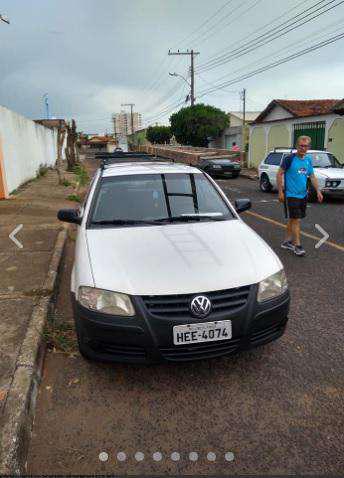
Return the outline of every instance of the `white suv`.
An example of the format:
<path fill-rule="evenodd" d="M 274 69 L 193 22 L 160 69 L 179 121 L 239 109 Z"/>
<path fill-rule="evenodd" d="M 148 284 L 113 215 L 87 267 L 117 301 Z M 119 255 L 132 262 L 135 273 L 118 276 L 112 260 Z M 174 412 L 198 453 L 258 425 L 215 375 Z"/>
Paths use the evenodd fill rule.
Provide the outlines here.
<path fill-rule="evenodd" d="M 315 174 L 318 180 L 319 186 L 323 194 L 334 195 L 344 195 L 344 172 L 343 165 L 340 164 L 334 155 L 326 151 L 314 150 L 307 151 L 312 157 Z M 277 188 L 277 172 L 281 162 L 285 156 L 296 152 L 296 149 L 278 148 L 274 148 L 260 164 L 258 170 L 259 174 L 260 188 L 263 192 L 269 192 Z M 310 181 L 308 187 L 308 197 L 310 201 L 316 201 L 316 193 Z"/>
<path fill-rule="evenodd" d="M 250 208 L 249 199 L 239 199 L 232 205 L 216 183 L 205 173 L 196 168 L 181 164 L 155 161 L 148 157 L 136 161 L 132 158 L 116 159 L 114 164 L 105 164 L 96 173 L 84 205 L 80 210 L 61 210 L 58 214 L 59 220 L 78 224 L 75 258 L 71 281 L 71 292 L 80 351 L 86 358 L 110 361 L 149 363 L 168 361 L 185 361 L 226 355 L 272 341 L 283 334 L 288 319 L 289 295 L 285 274 L 279 258 L 255 232 L 239 218 L 238 213 Z"/>

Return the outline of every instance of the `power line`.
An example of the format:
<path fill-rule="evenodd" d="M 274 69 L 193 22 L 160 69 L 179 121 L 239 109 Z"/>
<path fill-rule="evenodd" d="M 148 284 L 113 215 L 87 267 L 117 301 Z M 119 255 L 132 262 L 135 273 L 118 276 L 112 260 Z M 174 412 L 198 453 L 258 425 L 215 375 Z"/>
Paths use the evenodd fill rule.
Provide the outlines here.
<path fill-rule="evenodd" d="M 329 34 L 322 35 L 311 33 L 301 39 L 289 44 L 278 50 L 271 53 L 271 52 L 267 55 L 256 60 L 248 65 L 247 64 L 243 67 L 241 67 L 233 71 L 229 75 L 228 73 L 217 79 L 220 81 L 232 74 L 248 69 L 246 68 L 257 64 L 261 64 L 262 61 L 269 58 L 269 59 L 275 55 L 280 53 L 286 50 L 289 50 L 296 45 L 300 46 L 301 44 L 305 43 L 311 36 L 314 40 L 315 38 L 319 39 L 324 37 Z M 325 31 L 336 25 L 343 25 L 344 18 L 342 17 L 340 20 L 329 25 L 319 31 L 320 33 Z M 332 33 L 336 32 L 340 29 L 336 28 Z"/>
<path fill-rule="evenodd" d="M 202 43 L 218 33 L 219 25 L 221 23 L 227 18 L 230 17 L 244 6 L 245 5 L 241 2 L 240 2 L 237 8 L 234 9 L 230 12 L 218 22 L 211 27 L 207 33 L 212 32 L 204 37 L 200 36 L 194 40 L 194 43 L 197 43 L 200 39 Z M 263 0 L 253 0 L 249 7 L 242 12 L 240 12 L 239 16 L 241 18 L 249 11 L 253 9 L 256 5 L 262 1 Z M 225 23 L 224 27 L 230 26 L 231 22 L 226 24 Z M 239 17 L 237 16 L 231 21 Z"/>
<path fill-rule="evenodd" d="M 337 0 L 330 0 L 325 4 L 314 10 L 315 7 L 327 0 L 320 0 L 319 2 L 283 23 L 278 26 L 279 30 L 273 29 L 253 39 L 240 47 L 229 52 L 221 57 L 213 60 L 206 65 L 199 66 L 198 71 L 206 71 L 222 65 L 249 53 L 274 40 L 283 36 L 292 31 L 297 29 L 342 4 L 344 0 L 343 0 L 321 12 L 317 13 Z M 295 18 L 302 16 L 295 22 L 294 22 Z M 307 17 L 312 17 L 305 21 L 304 21 Z M 314 11 L 307 13 L 310 10 Z M 289 24 L 294 21 L 292 25 Z M 280 27 L 284 27 L 281 30 Z"/>
<path fill-rule="evenodd" d="M 200 30 L 200 29 L 208 23 L 219 13 L 226 8 L 226 6 L 233 2 L 235 0 L 230 0 L 224 3 L 211 17 L 207 19 L 198 27 L 194 30 L 188 35 L 181 40 L 181 41 L 176 44 L 178 45 L 185 44 L 188 39 L 189 42 L 189 39 L 193 37 L 193 34 Z M 191 42 L 194 43 L 194 41 Z"/>
<path fill-rule="evenodd" d="M 252 34 L 253 35 L 268 27 L 271 27 L 274 23 L 293 11 L 297 9 L 300 5 L 304 5 L 306 3 L 310 1 L 311 0 L 301 0 L 300 2 L 290 9 L 286 10 L 285 12 L 278 16 L 273 19 L 261 27 L 258 28 L 246 36 L 236 41 L 230 45 L 232 47 L 238 44 L 239 44 L 247 39 L 252 38 Z M 227 50 L 229 46 L 228 46 L 218 51 L 218 53 L 214 56 L 222 54 L 223 52 L 227 52 Z M 203 64 L 199 65 L 202 66 L 208 64 L 208 63 L 213 60 L 208 60 L 202 65 Z"/>
<path fill-rule="evenodd" d="M 199 98 L 204 96 L 212 92 L 226 87 L 237 83 L 269 70 L 297 58 L 305 55 L 313 51 L 320 49 L 341 39 L 344 38 L 344 32 L 341 33 L 321 42 L 311 46 L 305 49 L 281 59 L 271 63 L 253 71 L 219 85 L 215 88 L 202 92 L 199 96 Z"/>

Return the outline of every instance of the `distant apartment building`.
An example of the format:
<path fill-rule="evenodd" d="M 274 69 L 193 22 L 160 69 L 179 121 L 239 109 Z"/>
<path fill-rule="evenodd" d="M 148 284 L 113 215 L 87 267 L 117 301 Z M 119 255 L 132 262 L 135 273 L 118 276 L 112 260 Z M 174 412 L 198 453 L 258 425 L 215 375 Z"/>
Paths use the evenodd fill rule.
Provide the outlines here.
<path fill-rule="evenodd" d="M 142 128 L 142 114 L 135 112 L 133 114 L 133 119 L 131 120 L 131 113 L 129 112 L 121 111 L 120 113 L 116 113 L 113 115 L 114 131 L 117 138 L 126 136 L 131 134 Z M 133 122 L 133 131 L 132 129 L 132 125 L 131 121 Z"/>

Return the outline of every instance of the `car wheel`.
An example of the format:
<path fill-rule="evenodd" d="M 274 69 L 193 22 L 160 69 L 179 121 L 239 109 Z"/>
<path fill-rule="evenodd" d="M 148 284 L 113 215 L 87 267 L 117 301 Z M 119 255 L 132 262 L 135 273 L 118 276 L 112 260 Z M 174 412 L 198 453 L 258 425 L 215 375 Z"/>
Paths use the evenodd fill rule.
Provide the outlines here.
<path fill-rule="evenodd" d="M 309 202 L 316 202 L 317 200 L 317 193 L 312 184 L 309 180 L 307 186 L 307 198 Z"/>
<path fill-rule="evenodd" d="M 266 174 L 262 174 L 260 178 L 260 190 L 265 193 L 271 192 L 272 190 L 272 186 L 269 180 L 269 178 Z"/>
<path fill-rule="evenodd" d="M 239 177 L 239 173 L 233 173 L 231 177 L 234 178 L 238 178 Z"/>

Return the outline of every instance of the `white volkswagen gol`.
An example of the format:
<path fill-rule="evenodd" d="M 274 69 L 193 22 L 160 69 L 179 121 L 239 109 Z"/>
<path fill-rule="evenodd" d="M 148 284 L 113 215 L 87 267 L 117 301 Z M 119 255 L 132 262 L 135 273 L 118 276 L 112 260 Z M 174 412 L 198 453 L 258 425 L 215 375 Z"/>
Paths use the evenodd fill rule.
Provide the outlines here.
<path fill-rule="evenodd" d="M 239 218 L 238 213 L 251 207 L 248 199 L 237 200 L 234 207 L 215 182 L 205 173 L 194 167 L 142 158 L 139 163 L 134 160 L 105 165 L 97 171 L 84 206 L 79 210 L 62 210 L 57 214 L 60 220 L 78 224 L 75 260 L 71 281 L 72 300 L 74 305 L 76 329 L 81 353 L 85 358 L 114 361 L 148 363 L 167 361 L 184 361 L 226 355 L 272 341 L 283 334 L 288 319 L 289 295 L 285 274 L 280 260 L 265 242 Z"/>

